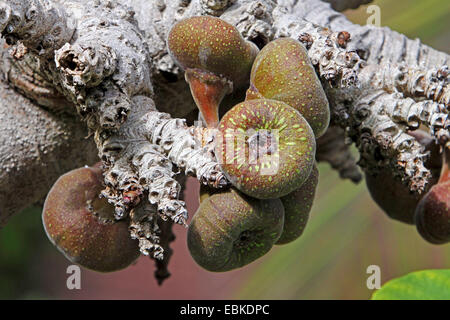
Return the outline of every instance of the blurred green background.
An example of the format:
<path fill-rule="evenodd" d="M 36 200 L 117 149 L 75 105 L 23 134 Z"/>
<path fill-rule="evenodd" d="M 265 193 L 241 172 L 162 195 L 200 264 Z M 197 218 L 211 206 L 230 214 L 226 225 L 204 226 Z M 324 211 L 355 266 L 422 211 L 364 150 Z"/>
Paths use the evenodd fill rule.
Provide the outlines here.
<path fill-rule="evenodd" d="M 65 285 L 67 261 L 48 241 L 42 227 L 39 207 L 33 207 L 15 216 L 5 228 L 0 231 L 0 299 L 71 299 L 75 298 L 96 299 L 216 299 L 369 299 L 373 292 L 366 287 L 368 265 L 378 265 L 381 269 L 382 283 L 415 270 L 450 268 L 450 246 L 432 246 L 423 241 L 413 227 L 388 219 L 370 198 L 364 182 L 357 185 L 342 180 L 325 164 L 321 164 L 319 188 L 308 226 L 303 236 L 293 243 L 275 248 L 263 258 L 241 270 L 220 274 L 208 273 L 197 267 L 189 256 L 185 243 L 185 229 L 176 227 L 175 253 L 170 266 L 173 276 L 162 287 L 158 287 L 152 278 L 153 264 L 148 258 L 142 257 L 137 265 L 116 273 L 105 275 L 83 270 L 82 291 L 69 291 Z M 450 52 L 450 0 L 400 0 L 396 1 L 382 0 L 373 2 L 381 7 L 381 24 L 403 33 L 412 38 L 420 38 L 422 42 L 442 51 Z M 191 179 L 186 195 L 191 216 L 196 208 L 198 185 Z M 367 5 L 345 13 L 356 23 L 364 24 L 368 16 L 366 12 Z"/>
<path fill-rule="evenodd" d="M 372 4 L 378 5 L 381 10 L 381 26 L 386 26 L 403 34 L 413 39 L 418 38 L 424 43 L 442 51 L 449 52 L 450 48 L 450 1 L 444 0 L 399 0 L 395 1 L 389 0 L 374 0 Z M 347 16 L 352 22 L 360 24 L 365 24 L 369 15 L 366 10 L 370 4 L 361 7 L 356 10 L 349 10 L 345 12 Z"/>

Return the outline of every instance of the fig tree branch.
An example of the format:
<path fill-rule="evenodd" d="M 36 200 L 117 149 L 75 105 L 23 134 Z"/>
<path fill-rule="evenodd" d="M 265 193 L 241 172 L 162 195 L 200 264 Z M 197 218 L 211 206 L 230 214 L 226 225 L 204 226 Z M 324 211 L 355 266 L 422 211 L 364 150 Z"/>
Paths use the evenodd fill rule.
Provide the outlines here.
<path fill-rule="evenodd" d="M 91 165 L 98 161 L 97 150 L 92 139 L 86 139 L 88 133 L 85 125 L 75 117 L 61 114 L 56 115 L 38 106 L 2 83 L 0 87 L 0 117 L 1 121 L 0 130 L 0 227 L 4 226 L 12 215 L 21 211 L 30 205 L 44 199 L 48 191 L 58 177 L 70 170 L 86 165 Z"/>
<path fill-rule="evenodd" d="M 427 126 L 438 142 L 445 146 L 448 140 L 448 54 L 435 50 L 386 28 L 353 25 L 341 14 L 332 9 L 330 4 L 318 0 L 290 1 L 202 1 L 86 0 L 48 1 L 44 0 L 16 1 L 3 0 L 0 4 L 2 35 L 12 47 L 3 49 L 3 55 L 13 53 L 2 66 L 2 72 L 11 74 L 7 81 L 21 93 L 42 106 L 58 110 L 62 103 L 40 97 L 40 92 L 69 100 L 90 129 L 105 167 L 106 196 L 115 205 L 118 218 L 130 213 L 143 201 L 152 203 L 163 218 L 186 220 L 184 205 L 179 198 L 180 187 L 174 180 L 175 174 L 180 170 L 216 187 L 227 184 L 210 150 L 214 142 L 213 134 L 206 145 L 198 140 L 199 128 L 186 126 L 184 120 L 170 117 L 183 117 L 194 109 L 183 77 L 183 72 L 168 55 L 165 42 L 170 27 L 183 18 L 203 14 L 218 16 L 236 26 L 245 38 L 261 46 L 277 37 L 291 37 L 303 43 L 325 87 L 332 109 L 333 120 L 358 147 L 360 154 L 359 164 L 369 170 L 389 170 L 417 192 L 423 191 L 431 174 L 424 164 L 427 155 L 414 138 L 405 133 L 422 125 Z M 329 156 L 327 161 L 336 165 L 339 161 Z M 155 102 L 157 111 L 152 109 Z"/>

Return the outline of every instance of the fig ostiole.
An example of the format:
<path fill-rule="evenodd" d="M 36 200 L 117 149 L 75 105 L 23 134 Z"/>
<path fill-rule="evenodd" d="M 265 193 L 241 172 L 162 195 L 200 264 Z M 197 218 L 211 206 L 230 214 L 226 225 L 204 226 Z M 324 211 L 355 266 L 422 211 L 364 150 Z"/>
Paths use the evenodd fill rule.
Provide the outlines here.
<path fill-rule="evenodd" d="M 42 216 L 44 228 L 49 239 L 64 255 L 70 261 L 91 270 L 101 272 L 111 272 L 126 268 L 130 265 L 139 257 L 140 253 L 137 240 L 131 239 L 126 220 L 114 221 L 114 207 L 103 198 L 98 198 L 103 186 L 103 178 L 100 166 L 94 166 L 75 169 L 61 176 L 55 183 L 49 192 L 45 201 Z"/>
<path fill-rule="evenodd" d="M 256 99 L 239 103 L 224 115 L 219 124 L 215 150 L 215 154 L 222 169 L 226 176 L 237 189 L 252 197 L 260 199 L 270 199 L 282 197 L 300 187 L 310 175 L 314 162 L 316 147 L 315 138 L 311 128 L 308 123 L 299 112 L 283 102 L 269 99 Z"/>
<path fill-rule="evenodd" d="M 230 189 L 213 194 L 202 201 L 189 226 L 187 237 L 188 248 L 191 255 L 198 265 L 209 271 L 216 272 L 223 272 L 243 267 L 259 258 L 268 252 L 279 238 L 283 230 L 284 216 L 283 206 L 280 199 L 261 200 L 252 198 L 230 187 Z"/>

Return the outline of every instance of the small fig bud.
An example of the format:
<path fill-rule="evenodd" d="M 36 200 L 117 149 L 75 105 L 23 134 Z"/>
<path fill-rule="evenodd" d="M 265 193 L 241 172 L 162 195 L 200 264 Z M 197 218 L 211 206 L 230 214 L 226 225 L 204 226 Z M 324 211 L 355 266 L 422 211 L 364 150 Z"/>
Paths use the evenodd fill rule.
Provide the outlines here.
<path fill-rule="evenodd" d="M 284 244 L 294 241 L 302 235 L 308 221 L 314 198 L 317 184 L 318 184 L 319 173 L 316 165 L 315 164 L 309 177 L 301 187 L 285 196 L 280 198 L 281 201 L 285 210 L 285 216 L 283 232 L 280 238 L 276 243 L 277 245 Z"/>
<path fill-rule="evenodd" d="M 306 50 L 301 43 L 291 38 L 279 38 L 269 43 L 260 51 L 255 60 L 251 71 L 250 84 L 250 88 L 247 93 L 247 100 L 264 97 L 268 99 L 272 99 L 282 101 L 299 111 L 308 122 L 313 130 L 316 138 L 320 137 L 325 132 L 328 127 L 330 119 L 330 111 L 328 101 L 322 86 L 310 61 Z"/>
<path fill-rule="evenodd" d="M 201 203 L 188 228 L 187 240 L 189 251 L 195 262 L 208 271 L 223 272 L 242 267 L 254 261 L 268 252 L 281 235 L 284 219 L 284 210 L 280 199 L 260 200 L 249 197 L 232 188 L 225 191 L 214 194 L 206 199 Z"/>
<path fill-rule="evenodd" d="M 70 261 L 92 270 L 100 272 L 110 272 L 119 270 L 127 267 L 137 259 L 139 255 L 138 241 L 130 238 L 127 221 L 114 221 L 114 208 L 103 198 L 98 198 L 103 186 L 102 172 L 99 166 L 75 169 L 61 176 L 52 187 L 45 201 L 42 216 L 44 228 L 49 239 Z"/>
<path fill-rule="evenodd" d="M 235 187 L 249 196 L 260 199 L 277 198 L 284 196 L 300 187 L 310 175 L 314 162 L 316 147 L 314 135 L 310 126 L 300 113 L 283 102 L 266 99 L 259 99 L 242 102 L 238 104 L 225 114 L 220 122 L 218 136 L 216 140 L 215 153 L 223 172 Z"/>
<path fill-rule="evenodd" d="M 209 16 L 196 16 L 178 22 L 170 31 L 167 42 L 169 52 L 174 60 L 186 71 L 185 80 L 189 83 L 192 95 L 208 127 L 216 127 L 218 122 L 218 111 L 220 103 L 225 95 L 232 92 L 233 88 L 237 88 L 247 83 L 249 77 L 252 64 L 259 50 L 256 45 L 244 39 L 235 27 L 221 19 Z"/>

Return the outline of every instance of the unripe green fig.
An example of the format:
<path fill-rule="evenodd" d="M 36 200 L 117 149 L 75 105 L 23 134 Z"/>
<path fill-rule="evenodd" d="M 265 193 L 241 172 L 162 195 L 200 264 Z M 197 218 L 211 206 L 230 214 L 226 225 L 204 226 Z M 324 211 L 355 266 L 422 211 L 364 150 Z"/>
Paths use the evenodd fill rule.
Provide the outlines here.
<path fill-rule="evenodd" d="M 280 38 L 270 42 L 260 51 L 255 60 L 251 71 L 250 84 L 246 99 L 258 99 L 262 97 L 282 101 L 299 111 L 308 122 L 314 132 L 316 138 L 320 137 L 325 132 L 328 127 L 330 119 L 330 112 L 328 100 L 318 77 L 309 59 L 307 51 L 301 43 L 294 39 L 290 38 Z"/>
<path fill-rule="evenodd" d="M 244 39 L 235 27 L 219 18 L 208 16 L 195 16 L 178 22 L 170 31 L 167 40 L 168 50 L 173 59 L 186 71 L 184 79 L 189 83 L 192 95 L 208 127 L 216 127 L 218 123 L 218 108 L 225 95 L 232 92 L 234 88 L 240 87 L 249 82 L 248 81 L 252 64 L 259 50 L 256 45 Z"/>
<path fill-rule="evenodd" d="M 279 238 L 283 230 L 284 214 L 283 206 L 280 199 L 260 200 L 249 197 L 234 189 L 230 189 L 214 194 L 207 198 L 201 203 L 188 228 L 187 240 L 189 251 L 196 263 L 206 270 L 216 272 L 223 272 L 242 267 L 254 261 L 267 253 Z"/>
<path fill-rule="evenodd" d="M 127 221 L 114 221 L 114 208 L 103 198 L 98 198 L 103 186 L 103 178 L 100 166 L 79 168 L 66 173 L 57 180 L 49 192 L 45 201 L 42 216 L 45 231 L 49 239 L 65 256 L 70 261 L 92 270 L 100 272 L 110 272 L 119 270 L 127 267 L 139 257 L 138 241 L 130 238 Z"/>
<path fill-rule="evenodd" d="M 285 216 L 283 232 L 276 244 L 278 245 L 290 243 L 300 237 L 303 233 L 307 223 L 314 199 L 316 188 L 318 183 L 319 173 L 316 165 L 315 164 L 309 177 L 301 187 L 285 196 L 280 198 L 281 201 L 285 210 Z"/>
<path fill-rule="evenodd" d="M 409 224 L 414 224 L 414 217 L 417 205 L 426 193 L 420 194 L 410 191 L 409 187 L 399 180 L 393 177 L 391 171 L 381 171 L 376 175 L 365 173 L 366 184 L 372 198 L 377 204 L 390 218 Z M 424 146 L 427 151 L 430 151 L 431 155 L 425 165 L 432 171 L 432 176 L 430 180 L 428 189 L 438 181 L 439 177 L 439 173 L 442 163 L 440 158 L 438 145 L 434 144 L 433 138 L 427 133 L 420 130 L 407 133 L 416 138 L 417 141 Z"/>
<path fill-rule="evenodd" d="M 257 99 L 243 102 L 236 105 L 224 115 L 219 124 L 215 149 L 215 153 L 223 172 L 236 188 L 249 196 L 260 199 L 270 199 L 282 197 L 300 187 L 310 175 L 314 162 L 316 147 L 314 135 L 310 126 L 300 113 L 283 102 L 266 99 Z"/>

